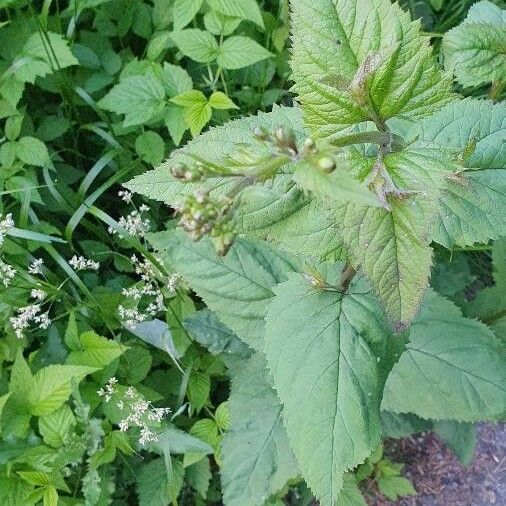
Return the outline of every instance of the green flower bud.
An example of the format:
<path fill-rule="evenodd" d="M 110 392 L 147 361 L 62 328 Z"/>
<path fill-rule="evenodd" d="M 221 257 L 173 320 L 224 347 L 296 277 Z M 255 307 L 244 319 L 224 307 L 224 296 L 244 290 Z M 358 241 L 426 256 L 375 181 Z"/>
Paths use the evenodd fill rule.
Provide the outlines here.
<path fill-rule="evenodd" d="M 329 173 L 330 173 L 335 170 L 336 166 L 336 165 L 333 159 L 327 156 L 323 156 L 325 157 L 320 158 L 317 163 L 318 168 L 324 172 Z"/>

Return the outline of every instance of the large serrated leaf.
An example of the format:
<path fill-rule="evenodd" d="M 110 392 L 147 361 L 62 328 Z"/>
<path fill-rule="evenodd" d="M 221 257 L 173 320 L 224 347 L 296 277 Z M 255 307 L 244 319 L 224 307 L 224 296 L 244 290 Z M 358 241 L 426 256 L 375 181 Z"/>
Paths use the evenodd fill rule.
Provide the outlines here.
<path fill-rule="evenodd" d="M 506 81 L 506 56 L 504 49 L 506 42 L 506 11 L 491 2 L 485 0 L 476 3 L 471 7 L 465 20 L 458 26 L 449 31 L 444 35 L 442 48 L 444 57 L 445 68 L 455 71 L 458 82 L 465 86 L 476 86 L 487 82 Z"/>
<path fill-rule="evenodd" d="M 221 472 L 225 506 L 261 506 L 273 494 L 282 488 L 288 480 L 297 476 L 298 468 L 286 435 L 281 416 L 282 407 L 268 377 L 265 358 L 262 354 L 257 353 L 233 373 L 229 406 L 231 414 L 231 425 L 222 442 L 222 454 L 223 462 Z"/>
<path fill-rule="evenodd" d="M 261 350 L 263 337 L 264 320 L 267 310 L 267 306 L 273 296 L 272 287 L 286 278 L 286 273 L 294 270 L 295 266 L 291 259 L 277 252 L 268 245 L 243 239 L 237 239 L 227 255 L 223 257 L 218 257 L 209 239 L 194 243 L 181 231 L 149 234 L 148 239 L 174 269 L 183 276 L 193 289 L 220 318 L 228 326 L 251 347 Z"/>
<path fill-rule="evenodd" d="M 506 356 L 504 347 L 487 327 L 481 323 L 464 317 L 454 304 L 430 290 L 426 296 L 420 313 L 412 326 L 410 337 L 406 350 L 392 370 L 385 386 L 382 409 L 400 413 L 413 413 L 424 418 L 451 419 L 462 421 L 502 420 L 506 413 Z"/>
<path fill-rule="evenodd" d="M 389 154 L 384 160 L 385 166 L 399 189 L 415 192 L 402 197 L 393 197 L 389 198 L 390 210 L 374 208 L 352 204 L 345 205 L 338 209 L 338 217 L 342 226 L 341 235 L 345 246 L 352 262 L 363 269 L 375 292 L 379 296 L 395 326 L 401 329 L 407 327 L 414 317 L 428 282 L 430 271 L 432 252 L 430 245 L 430 226 L 437 209 L 438 188 L 442 183 L 442 176 L 448 168 L 448 162 L 434 150 L 414 148 L 400 153 Z"/>
<path fill-rule="evenodd" d="M 420 35 L 418 22 L 411 22 L 409 14 L 387 0 L 293 0 L 292 4 L 292 26 L 293 48 L 292 67 L 296 90 L 304 111 L 306 124 L 316 138 L 327 138 L 358 122 L 372 120 L 379 124 L 392 117 L 418 118 L 436 110 L 448 100 L 450 95 L 450 79 L 441 74 L 431 53 L 428 38 Z"/>
<path fill-rule="evenodd" d="M 464 170 L 458 173 L 458 177 L 449 178 L 441 194 L 437 220 L 434 228 L 433 239 L 446 247 L 471 245 L 476 242 L 484 242 L 506 234 L 506 221 L 504 217 L 506 210 L 506 146 L 503 141 L 506 131 L 506 104 L 494 104 L 485 100 L 468 99 L 449 104 L 438 113 L 421 122 L 419 143 L 428 142 L 439 145 L 441 149 L 451 151 L 454 156 L 460 157 L 465 167 L 484 170 Z"/>
<path fill-rule="evenodd" d="M 292 274 L 287 281 L 275 287 L 276 296 L 269 310 L 266 328 L 266 352 L 275 387 L 284 405 L 283 416 L 290 441 L 303 476 L 323 505 L 334 505 L 343 484 L 344 472 L 365 460 L 379 443 L 381 433 L 379 414 L 382 380 L 379 362 L 385 358 L 374 354 L 365 337 L 372 335 L 377 342 L 388 342 L 389 335 L 381 316 L 381 311 L 367 295 L 352 294 L 343 297 L 339 292 L 315 289 L 301 276 Z"/>

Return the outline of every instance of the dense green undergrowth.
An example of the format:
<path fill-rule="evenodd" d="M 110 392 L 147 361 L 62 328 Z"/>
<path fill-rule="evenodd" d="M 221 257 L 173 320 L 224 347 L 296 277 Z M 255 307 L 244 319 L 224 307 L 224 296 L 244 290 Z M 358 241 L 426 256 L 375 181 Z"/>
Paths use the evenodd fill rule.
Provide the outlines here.
<path fill-rule="evenodd" d="M 504 10 L 490 2 L 423 0 L 392 5 L 388 0 L 262 0 L 43 0 L 0 0 L 0 448 L 0 505 L 203 505 L 258 506 L 307 505 L 315 494 L 323 505 L 364 505 L 359 483 L 371 479 L 388 499 L 416 493 L 399 464 L 382 457 L 382 440 L 434 429 L 465 464 L 472 460 L 476 421 L 505 419 L 506 209 L 504 71 Z"/>

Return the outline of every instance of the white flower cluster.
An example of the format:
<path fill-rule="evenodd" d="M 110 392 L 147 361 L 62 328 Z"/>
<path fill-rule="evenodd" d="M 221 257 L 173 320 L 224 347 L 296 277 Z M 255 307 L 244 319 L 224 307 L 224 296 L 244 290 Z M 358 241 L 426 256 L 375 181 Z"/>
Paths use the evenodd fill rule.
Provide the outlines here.
<path fill-rule="evenodd" d="M 42 302 L 46 296 L 46 294 L 43 290 L 35 288 L 31 290 L 31 298 L 32 298 L 40 302 Z"/>
<path fill-rule="evenodd" d="M 4 219 L 0 219 L 0 242 L 0 246 L 3 244 L 5 236 L 6 236 L 8 231 L 14 227 L 14 222 L 12 218 L 12 214 L 10 213 L 6 215 Z M 0 213 L 0 218 L 3 216 Z"/>
<path fill-rule="evenodd" d="M 144 445 L 149 443 L 158 441 L 158 435 L 148 426 L 148 422 L 153 422 L 158 423 L 171 412 L 170 408 L 157 408 L 152 406 L 150 402 L 144 399 L 133 387 L 129 387 L 126 391 L 122 399 L 118 400 L 116 405 L 122 411 L 127 411 L 127 416 L 118 423 L 120 430 L 124 432 L 132 427 L 136 427 L 140 428 L 139 444 Z M 104 397 L 105 402 L 109 402 L 116 391 L 115 388 L 117 381 L 114 377 L 109 380 L 107 384 L 97 392 L 99 396 Z"/>
<path fill-rule="evenodd" d="M 33 275 L 42 274 L 42 271 L 43 259 L 40 258 L 35 260 L 30 264 L 28 268 L 28 272 Z"/>
<path fill-rule="evenodd" d="M 119 305 L 118 311 L 124 325 L 130 330 L 134 329 L 137 324 L 145 320 L 149 317 L 153 317 L 157 314 L 165 309 L 163 294 L 158 286 L 155 271 L 153 266 L 147 259 L 143 260 L 139 259 L 136 255 L 132 255 L 131 260 L 134 266 L 136 272 L 144 283 L 143 285 L 135 285 L 128 288 L 123 288 L 122 294 L 136 303 L 144 296 L 150 296 L 155 298 L 154 301 L 150 302 L 142 313 L 137 307 L 128 307 L 124 305 Z M 174 274 L 167 280 L 167 286 L 169 290 L 174 291 L 181 279 L 179 275 Z"/>
<path fill-rule="evenodd" d="M 100 266 L 99 262 L 94 261 L 86 258 L 82 256 L 78 256 L 74 255 L 68 262 L 75 271 L 86 270 L 93 270 L 97 271 Z"/>
<path fill-rule="evenodd" d="M 18 338 L 22 338 L 24 336 L 24 332 L 30 325 L 32 323 L 38 324 L 39 328 L 43 329 L 47 329 L 51 322 L 47 312 L 41 314 L 41 307 L 38 303 L 24 307 L 20 308 L 19 307 L 17 316 L 11 317 L 10 322 Z"/>
<path fill-rule="evenodd" d="M 133 210 L 128 215 L 120 217 L 118 221 L 119 224 L 129 235 L 142 237 L 149 231 L 151 226 L 148 218 L 143 217 L 143 213 L 149 211 L 149 207 L 144 204 L 140 206 L 139 210 Z M 118 234 L 119 239 L 125 237 L 117 230 L 110 226 L 108 230 L 110 234 Z"/>
<path fill-rule="evenodd" d="M 0 283 L 1 283 L 6 287 L 8 287 L 11 281 L 14 277 L 17 271 L 10 265 L 4 262 L 0 258 Z"/>
<path fill-rule="evenodd" d="M 100 397 L 104 397 L 105 402 L 109 402 L 112 396 L 115 392 L 115 387 L 118 382 L 118 381 L 115 377 L 111 377 L 105 386 L 105 387 L 97 391 L 97 393 Z"/>

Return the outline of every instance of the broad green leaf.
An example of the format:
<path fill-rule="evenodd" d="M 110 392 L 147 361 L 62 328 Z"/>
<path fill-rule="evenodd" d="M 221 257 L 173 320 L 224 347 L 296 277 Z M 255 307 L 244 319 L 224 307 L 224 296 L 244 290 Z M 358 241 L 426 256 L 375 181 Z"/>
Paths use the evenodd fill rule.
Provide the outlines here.
<path fill-rule="evenodd" d="M 164 116 L 164 120 L 165 124 L 174 143 L 177 147 L 179 145 L 185 132 L 188 128 L 184 119 L 184 108 L 171 104 L 167 104 Z"/>
<path fill-rule="evenodd" d="M 175 347 L 173 339 L 168 324 L 162 320 L 155 319 L 149 320 L 138 323 L 132 331 L 135 336 L 167 353 L 174 360 L 180 357 Z"/>
<path fill-rule="evenodd" d="M 209 99 L 209 105 L 214 109 L 238 109 L 237 105 L 224 93 L 219 91 L 215 91 L 217 92 L 213 92 Z"/>
<path fill-rule="evenodd" d="M 222 430 L 228 430 L 230 427 L 230 415 L 229 404 L 227 400 L 219 405 L 215 412 L 215 420 L 218 426 Z"/>
<path fill-rule="evenodd" d="M 141 125 L 148 122 L 163 111 L 164 107 L 165 89 L 160 78 L 157 77 L 151 70 L 142 75 L 136 75 L 125 78 L 110 90 L 107 95 L 100 100 L 99 105 L 102 108 L 116 113 L 125 115 L 123 126 Z"/>
<path fill-rule="evenodd" d="M 308 128 L 316 138 L 334 137 L 338 132 L 358 122 L 373 120 L 379 125 L 389 118 L 397 116 L 412 119 L 427 115 L 441 107 L 450 97 L 450 76 L 443 76 L 437 67 L 428 38 L 419 34 L 419 22 L 412 22 L 407 12 L 402 11 L 399 5 L 386 0 L 293 0 L 291 4 L 292 10 L 292 36 L 293 40 L 292 67 L 295 84 L 294 89 L 299 96 Z"/>
<path fill-rule="evenodd" d="M 337 291 L 324 291 L 314 287 L 301 276 L 293 274 L 288 281 L 274 287 L 276 295 L 269 309 L 266 326 L 265 349 L 274 384 L 284 407 L 283 416 L 289 439 L 304 478 L 322 505 L 333 505 L 337 501 L 345 472 L 363 462 L 379 444 L 381 430 L 379 413 L 382 385 L 381 361 L 386 357 L 374 354 L 367 341 L 368 336 L 380 343 L 386 343 L 390 337 L 378 306 L 366 295 L 353 294 L 344 296 Z"/>
<path fill-rule="evenodd" d="M 448 420 L 442 420 L 434 422 L 434 431 L 448 446 L 456 455 L 464 465 L 469 465 L 472 461 L 477 440 L 476 429 L 475 425 L 471 423 L 459 422 Z"/>
<path fill-rule="evenodd" d="M 460 311 L 454 304 L 429 290 L 426 296 L 420 313 L 411 328 L 410 340 L 405 351 L 389 376 L 385 387 L 382 408 L 397 413 L 413 413 L 424 418 L 451 419 L 460 421 L 497 420 L 502 419 L 506 412 L 506 363 L 504 345 L 497 341 L 492 332 L 482 323 L 463 317 Z"/>
<path fill-rule="evenodd" d="M 260 9 L 256 0 L 207 0 L 208 5 L 214 10 L 220 13 L 228 16 L 235 17 L 251 21 L 259 26 L 260 28 L 264 28 L 263 18 Z"/>
<path fill-rule="evenodd" d="M 123 352 L 120 358 L 120 363 L 118 369 L 118 375 L 123 384 L 134 385 L 141 382 L 149 374 L 153 359 L 151 353 L 145 347 L 133 345 L 126 349 L 126 352 L 124 347 Z"/>
<path fill-rule="evenodd" d="M 168 96 L 172 97 L 179 95 L 192 89 L 193 85 L 192 79 L 188 73 L 184 68 L 164 62 L 162 74 L 161 75 L 162 81 Z"/>
<path fill-rule="evenodd" d="M 403 197 L 392 196 L 387 199 L 391 210 L 361 206 L 351 203 L 338 209 L 338 218 L 341 228 L 341 235 L 352 262 L 363 269 L 373 288 L 385 307 L 396 328 L 402 329 L 409 325 L 416 313 L 428 281 L 430 272 L 432 252 L 430 245 L 430 226 L 437 210 L 438 186 L 442 185 L 442 176 L 451 166 L 450 162 L 440 156 L 437 151 L 426 148 L 412 148 L 399 153 L 393 153 L 384 157 L 384 166 L 398 189 L 414 192 Z"/>
<path fill-rule="evenodd" d="M 219 52 L 218 45 L 215 39 L 210 33 L 197 29 L 187 29 L 175 32 L 171 35 L 173 40 L 182 54 L 200 63 L 209 63 L 213 61 L 217 58 Z"/>
<path fill-rule="evenodd" d="M 199 371 L 192 371 L 188 380 L 187 395 L 190 402 L 197 412 L 208 402 L 211 384 L 209 375 Z"/>
<path fill-rule="evenodd" d="M 454 245 L 463 246 L 470 245 L 476 242 L 486 242 L 490 239 L 506 234 L 506 224 L 503 218 L 506 211 L 506 145 L 502 140 L 506 132 L 505 120 L 506 116 L 506 104 L 497 104 L 484 100 L 466 99 L 448 105 L 438 113 L 426 119 L 421 123 L 420 136 L 421 143 L 427 141 L 439 145 L 441 149 L 450 150 L 454 156 L 461 158 L 464 166 L 474 169 L 491 169 L 476 171 L 465 170 L 447 180 L 446 188 L 441 193 L 439 210 L 432 239 L 449 248 Z"/>
<path fill-rule="evenodd" d="M 65 344 L 67 345 L 70 350 L 81 350 L 81 343 L 79 337 L 79 333 L 74 311 L 72 311 L 69 315 L 67 326 L 65 330 L 64 339 Z"/>
<path fill-rule="evenodd" d="M 25 136 L 17 141 L 15 150 L 17 158 L 27 164 L 43 167 L 48 165 L 50 161 L 49 153 L 45 144 L 35 137 Z"/>
<path fill-rule="evenodd" d="M 80 350 L 71 351 L 66 361 L 67 365 L 86 366 L 97 368 L 103 368 L 108 365 L 122 354 L 128 348 L 115 341 L 99 335 L 92 331 L 82 333 L 79 338 L 81 347 Z"/>
<path fill-rule="evenodd" d="M 382 427 L 382 434 L 384 438 L 395 438 L 395 439 L 408 437 L 421 432 L 432 430 L 433 426 L 432 422 L 421 418 L 410 413 L 402 414 L 393 413 L 388 411 L 382 410 L 380 414 Z"/>
<path fill-rule="evenodd" d="M 165 149 L 165 145 L 164 141 L 160 135 L 153 131 L 145 131 L 135 140 L 135 150 L 139 157 L 149 164 L 154 165 L 161 163 L 164 158 Z"/>
<path fill-rule="evenodd" d="M 283 426 L 282 415 L 282 407 L 270 383 L 265 358 L 259 352 L 244 363 L 240 363 L 237 370 L 233 372 L 229 406 L 231 414 L 231 427 L 225 434 L 222 445 L 223 462 L 221 469 L 221 478 L 225 505 L 230 506 L 262 506 L 267 498 L 281 489 L 288 480 L 297 476 L 298 469 Z"/>
<path fill-rule="evenodd" d="M 98 370 L 94 367 L 65 365 L 51 365 L 38 371 L 33 377 L 30 390 L 28 394 L 28 401 L 32 415 L 41 416 L 50 414 L 57 410 L 69 397 L 74 387 L 78 383 L 87 375 Z"/>
<path fill-rule="evenodd" d="M 212 476 L 209 458 L 205 456 L 204 458 L 189 466 L 185 470 L 185 478 L 188 484 L 196 491 L 197 491 L 201 498 L 205 499 L 207 494 Z"/>
<path fill-rule="evenodd" d="M 53 72 L 79 63 L 71 51 L 66 40 L 59 34 L 51 32 L 43 33 L 35 33 L 30 36 L 24 45 L 20 53 L 11 66 L 16 79 L 20 81 L 34 83 L 37 77 L 43 77 Z"/>
<path fill-rule="evenodd" d="M 148 46 L 146 50 L 146 58 L 152 61 L 156 61 L 160 56 L 171 44 L 171 32 L 164 30 L 155 33 L 151 39 Z"/>
<path fill-rule="evenodd" d="M 451 102 L 437 113 L 424 119 L 420 124 L 420 140 L 437 144 L 442 148 L 461 155 L 465 167 L 481 169 L 497 169 L 506 167 L 506 145 L 502 140 L 506 134 L 506 103 L 494 103 L 488 100 L 466 99 Z"/>
<path fill-rule="evenodd" d="M 171 102 L 179 106 L 184 107 L 183 117 L 193 136 L 198 135 L 211 118 L 212 114 L 212 109 L 205 95 L 199 90 L 190 90 L 171 99 Z"/>
<path fill-rule="evenodd" d="M 261 349 L 263 336 L 264 319 L 270 300 L 273 296 L 272 287 L 286 278 L 286 273 L 295 269 L 292 261 L 264 244 L 238 238 L 225 258 L 218 256 L 209 240 L 202 240 L 197 243 L 192 243 L 185 233 L 180 231 L 149 234 L 148 240 L 159 253 L 162 258 L 184 277 L 191 287 L 196 292 L 227 326 L 234 330 L 241 339 L 254 348 Z"/>
<path fill-rule="evenodd" d="M 160 458 L 143 465 L 140 470 L 137 476 L 137 491 L 139 499 L 139 506 L 167 506 L 170 504 L 172 495 L 177 496 L 182 485 L 183 471 L 181 464 L 176 460 L 172 460 L 172 481 L 168 475 L 166 466 L 164 459 Z"/>
<path fill-rule="evenodd" d="M 76 422 L 75 418 L 69 406 L 65 404 L 57 410 L 50 414 L 40 417 L 39 422 L 39 430 L 45 443 L 53 447 L 57 448 L 63 445 L 68 437 L 70 431 Z"/>
<path fill-rule="evenodd" d="M 228 122 L 222 127 L 210 130 L 194 139 L 181 149 L 172 152 L 170 158 L 156 169 L 138 176 L 125 185 L 129 188 L 150 198 L 163 201 L 169 204 L 173 204 L 203 185 L 208 185 L 209 189 L 215 188 L 220 192 L 225 192 L 227 188 L 231 188 L 235 183 L 219 178 L 210 178 L 204 183 L 191 183 L 185 184 L 175 180 L 171 175 L 169 170 L 176 162 L 192 164 L 196 158 L 201 159 L 206 165 L 224 165 L 228 156 L 236 149 L 236 144 L 252 139 L 252 131 L 257 125 L 271 130 L 282 124 L 293 129 L 297 138 L 303 140 L 305 136 L 300 110 L 296 108 L 277 107 L 270 113 L 260 113 L 256 116 L 251 116 Z M 188 97 L 185 93 L 183 98 Z"/>
<path fill-rule="evenodd" d="M 464 86 L 477 86 L 487 82 L 506 82 L 506 56 L 504 49 L 506 42 L 506 11 L 487 0 L 483 0 L 472 5 L 466 18 L 461 24 L 444 34 L 442 48 L 445 68 L 454 71 L 457 79 Z"/>
<path fill-rule="evenodd" d="M 249 353 L 248 347 L 227 327 L 223 324 L 213 312 L 206 309 L 196 312 L 184 321 L 184 326 L 194 340 L 203 346 L 213 355 L 224 353 L 246 357 Z"/>
<path fill-rule="evenodd" d="M 506 224 L 504 218 L 506 211 L 506 169 L 491 169 L 490 170 L 468 171 L 463 172 L 454 180 L 449 178 L 440 198 L 438 215 L 432 235 L 432 239 L 450 249 L 454 245 L 461 246 L 471 245 L 477 242 L 486 242 L 490 239 L 494 239 L 506 234 Z"/>
<path fill-rule="evenodd" d="M 243 36 L 232 36 L 227 38 L 220 48 L 217 58 L 217 62 L 222 68 L 229 69 L 239 69 L 253 64 L 270 57 L 274 55 L 251 38 Z"/>
<path fill-rule="evenodd" d="M 179 31 L 181 30 L 192 21 L 200 9 L 203 3 L 203 0 L 175 0 L 173 8 L 173 16 L 174 30 Z"/>

